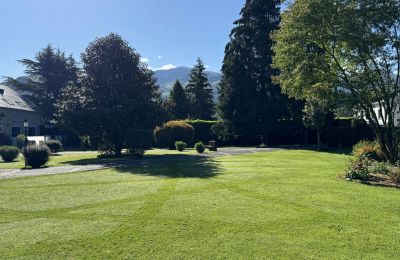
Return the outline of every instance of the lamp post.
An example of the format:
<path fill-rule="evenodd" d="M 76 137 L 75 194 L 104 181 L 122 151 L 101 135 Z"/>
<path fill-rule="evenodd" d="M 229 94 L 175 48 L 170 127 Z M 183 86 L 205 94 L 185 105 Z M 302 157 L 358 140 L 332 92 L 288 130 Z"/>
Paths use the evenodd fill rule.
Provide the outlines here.
<path fill-rule="evenodd" d="M 23 125 L 25 133 L 25 150 L 28 144 L 28 129 L 29 125 L 27 119 L 25 119 L 23 123 Z M 27 167 L 27 163 L 26 158 L 24 158 L 25 160 L 25 168 Z"/>

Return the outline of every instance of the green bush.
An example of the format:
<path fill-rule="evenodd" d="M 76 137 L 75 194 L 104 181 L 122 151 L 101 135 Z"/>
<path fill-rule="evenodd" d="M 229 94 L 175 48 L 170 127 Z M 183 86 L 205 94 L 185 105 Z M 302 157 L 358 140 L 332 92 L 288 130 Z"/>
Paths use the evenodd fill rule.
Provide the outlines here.
<path fill-rule="evenodd" d="M 389 163 L 383 162 L 379 162 L 373 161 L 371 164 L 370 168 L 369 166 L 369 171 L 372 173 L 378 174 L 387 175 L 390 173 L 391 165 Z"/>
<path fill-rule="evenodd" d="M 180 141 L 176 141 L 175 144 L 175 149 L 181 152 L 187 147 L 187 144 L 184 142 Z"/>
<path fill-rule="evenodd" d="M 197 152 L 201 154 L 202 153 L 204 153 L 205 149 L 204 143 L 203 142 L 200 142 L 196 143 L 194 147 Z"/>
<path fill-rule="evenodd" d="M 364 157 L 359 157 L 361 158 L 354 158 L 348 162 L 346 168 L 345 173 L 345 177 L 348 179 L 368 180 L 369 174 L 369 167 L 371 163 L 371 162 L 368 158 Z"/>
<path fill-rule="evenodd" d="M 153 134 L 151 131 L 142 129 L 135 129 L 127 132 L 125 138 L 125 145 L 129 152 L 134 155 L 139 157 L 143 156 L 146 151 L 150 149 L 153 143 Z"/>
<path fill-rule="evenodd" d="M 211 140 L 215 139 L 212 130 L 211 130 L 213 126 L 217 124 L 219 121 L 198 120 L 185 120 L 185 122 L 191 125 L 194 129 L 194 141 L 198 142 L 199 141 L 203 141 L 201 142 L 207 143 Z"/>
<path fill-rule="evenodd" d="M 46 140 L 46 145 L 48 146 L 50 150 L 53 154 L 56 153 L 57 153 L 62 150 L 62 143 L 60 141 L 51 139 L 47 141 Z"/>
<path fill-rule="evenodd" d="M 380 161 L 384 159 L 383 156 L 380 145 L 377 141 L 372 142 L 370 141 L 361 141 L 355 145 L 352 152 L 353 156 L 357 158 L 366 158 L 372 160 Z"/>
<path fill-rule="evenodd" d="M 26 140 L 26 136 L 23 134 L 19 134 L 16 138 L 17 142 L 17 146 L 21 149 L 24 145 L 25 147 Z"/>
<path fill-rule="evenodd" d="M 0 155 L 2 158 L 4 162 L 11 162 L 15 160 L 18 156 L 20 151 L 19 151 L 18 147 L 12 146 L 0 146 Z"/>
<path fill-rule="evenodd" d="M 33 168 L 40 168 L 40 167 L 45 165 L 49 160 L 49 155 L 50 157 L 51 152 L 48 146 L 44 144 L 35 145 L 37 144 L 33 145 L 29 145 L 24 148 L 23 153 L 25 160 L 27 165 L 32 167 Z"/>
<path fill-rule="evenodd" d="M 154 131 L 154 137 L 158 147 L 162 148 L 166 148 L 175 149 L 174 145 L 176 141 L 182 141 L 188 144 L 192 143 L 194 135 L 194 131 L 193 127 L 189 124 L 182 121 L 171 121 L 166 123 L 161 127 L 157 127 Z"/>

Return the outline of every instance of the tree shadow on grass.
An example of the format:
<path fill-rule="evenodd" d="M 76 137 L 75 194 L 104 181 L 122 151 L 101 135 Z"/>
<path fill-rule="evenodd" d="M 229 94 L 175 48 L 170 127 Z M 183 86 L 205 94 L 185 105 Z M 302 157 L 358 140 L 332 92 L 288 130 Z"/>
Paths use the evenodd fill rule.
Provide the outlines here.
<path fill-rule="evenodd" d="M 216 162 L 211 159 L 205 157 L 193 155 L 150 155 L 144 157 L 142 165 L 134 166 L 120 166 L 115 168 L 118 172 L 141 175 L 174 178 L 198 178 L 205 179 L 214 177 L 220 173 L 221 171 Z"/>
<path fill-rule="evenodd" d="M 88 165 L 99 164 L 107 167 L 116 169 L 119 173 L 124 173 L 140 175 L 164 177 L 171 178 L 200 178 L 204 179 L 213 177 L 219 174 L 221 171 L 216 162 L 209 158 L 202 156 L 195 155 L 165 154 L 163 155 L 146 155 L 140 159 L 132 157 L 109 159 L 85 159 L 66 162 L 62 164 L 77 165 Z"/>

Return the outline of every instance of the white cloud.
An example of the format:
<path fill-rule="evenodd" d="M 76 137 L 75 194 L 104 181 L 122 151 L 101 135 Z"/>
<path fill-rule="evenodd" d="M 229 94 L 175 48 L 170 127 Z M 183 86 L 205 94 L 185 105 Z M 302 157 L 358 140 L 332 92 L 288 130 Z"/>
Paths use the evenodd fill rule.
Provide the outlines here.
<path fill-rule="evenodd" d="M 140 61 L 144 63 L 147 63 L 151 60 L 148 58 L 141 58 Z"/>
<path fill-rule="evenodd" d="M 154 69 L 157 70 L 168 70 L 176 68 L 176 66 L 172 64 L 167 64 L 165 65 L 160 68 Z"/>
<path fill-rule="evenodd" d="M 161 56 L 156 57 L 159 59 L 162 59 L 164 57 L 160 55 Z"/>
<path fill-rule="evenodd" d="M 211 68 L 207 65 L 205 65 L 205 68 L 207 69 Z"/>

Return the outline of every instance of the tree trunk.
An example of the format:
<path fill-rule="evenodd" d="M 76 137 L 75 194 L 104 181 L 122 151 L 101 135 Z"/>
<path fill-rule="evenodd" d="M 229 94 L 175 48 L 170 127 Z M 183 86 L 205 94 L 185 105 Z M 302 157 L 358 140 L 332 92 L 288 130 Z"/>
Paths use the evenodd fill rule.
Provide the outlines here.
<path fill-rule="evenodd" d="M 317 128 L 317 150 L 320 151 L 321 149 L 321 141 L 320 130 L 321 129 Z"/>

